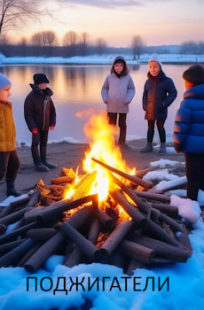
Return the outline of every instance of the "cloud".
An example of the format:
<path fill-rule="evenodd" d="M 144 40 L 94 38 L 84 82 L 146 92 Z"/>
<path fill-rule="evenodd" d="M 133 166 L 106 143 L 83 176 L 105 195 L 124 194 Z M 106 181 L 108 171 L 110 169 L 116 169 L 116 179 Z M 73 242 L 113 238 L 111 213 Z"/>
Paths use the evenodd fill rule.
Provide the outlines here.
<path fill-rule="evenodd" d="M 92 6 L 103 8 L 109 8 L 126 7 L 143 6 L 143 1 L 141 0 L 63 0 L 65 1 L 72 4 L 78 4 Z"/>

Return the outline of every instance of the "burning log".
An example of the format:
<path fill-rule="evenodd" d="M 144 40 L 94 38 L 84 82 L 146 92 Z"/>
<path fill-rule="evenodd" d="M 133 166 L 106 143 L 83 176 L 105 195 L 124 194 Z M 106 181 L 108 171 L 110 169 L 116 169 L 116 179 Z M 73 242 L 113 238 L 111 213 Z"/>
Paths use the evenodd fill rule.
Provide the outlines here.
<path fill-rule="evenodd" d="M 37 229 L 32 229 L 27 232 L 26 235 L 27 238 L 30 238 L 36 241 L 46 241 L 52 237 L 56 232 L 57 231 L 53 228 L 35 228 Z"/>
<path fill-rule="evenodd" d="M 94 243 L 92 243 L 83 236 L 67 222 L 61 226 L 61 230 L 65 235 L 67 237 L 74 241 L 80 248 L 83 253 L 92 261 L 99 262 L 99 251 L 97 247 L 92 244 Z"/>
<path fill-rule="evenodd" d="M 1 245 L 0 248 L 0 254 L 4 254 L 12 250 L 16 247 L 20 245 L 21 244 L 26 241 L 25 237 L 24 239 L 22 239 L 10 242 L 6 244 Z"/>
<path fill-rule="evenodd" d="M 141 235 L 133 237 L 133 241 L 136 242 L 136 243 L 152 249 L 154 250 L 156 255 L 162 256 L 166 258 L 170 259 L 174 261 L 183 262 L 187 261 L 187 260 L 191 255 L 189 251 L 176 247 L 161 241 L 148 237 Z"/>
<path fill-rule="evenodd" d="M 128 202 L 122 194 L 118 191 L 110 191 L 110 194 L 113 199 L 123 208 L 134 221 L 134 222 L 142 227 L 145 227 L 147 223 L 147 221 L 145 217 L 135 208 L 135 206 Z"/>
<path fill-rule="evenodd" d="M 153 249 L 146 247 L 142 245 L 137 244 L 131 241 L 125 240 L 121 242 L 121 243 L 119 246 L 119 251 L 127 256 L 144 263 L 149 263 L 155 255 L 155 251 Z"/>
<path fill-rule="evenodd" d="M 97 195 L 91 195 L 69 202 L 65 202 L 67 203 L 61 202 L 62 203 L 57 206 L 52 208 L 47 208 L 46 210 L 39 212 L 39 213 L 36 217 L 37 222 L 42 224 L 48 221 L 54 217 L 58 216 L 64 212 L 78 207 L 88 202 L 95 201 L 96 203 Z"/>
<path fill-rule="evenodd" d="M 134 225 L 135 224 L 131 221 L 124 221 L 120 223 L 116 228 L 110 235 L 103 245 L 101 246 L 100 251 L 102 258 L 103 256 L 103 261 L 107 261 L 108 260 L 108 256 L 110 256 L 119 244 L 127 234 Z"/>
<path fill-rule="evenodd" d="M 61 184 L 70 183 L 74 180 L 74 178 L 69 176 L 62 176 L 57 178 L 51 179 L 51 184 L 57 185 Z"/>
<path fill-rule="evenodd" d="M 25 264 L 24 267 L 26 271 L 33 273 L 37 271 L 45 261 L 61 247 L 65 239 L 65 235 L 60 231 L 59 231 L 39 248 L 28 260 Z M 70 218 L 69 223 L 71 225 L 76 229 L 80 228 L 82 224 L 86 222 L 90 217 L 92 211 L 90 207 L 85 207 L 81 209 Z"/>
<path fill-rule="evenodd" d="M 94 158 L 92 158 L 92 160 L 108 170 L 113 172 L 128 180 L 134 184 L 139 185 L 140 185 L 146 189 L 148 190 L 148 189 L 153 187 L 153 184 L 151 182 L 145 181 L 139 178 L 128 174 L 124 172 L 110 166 Z"/>
<path fill-rule="evenodd" d="M 27 240 L 12 250 L 0 258 L 0 267 L 7 267 L 13 264 L 15 264 L 15 261 L 21 257 L 29 251 L 33 246 L 35 242 L 33 240 L 29 239 Z"/>
<path fill-rule="evenodd" d="M 7 234 L 0 237 L 0 244 L 1 244 L 12 241 L 19 236 L 23 236 L 27 231 L 38 226 L 39 225 L 35 222 L 31 223 L 20 228 L 10 232 L 10 233 Z"/>

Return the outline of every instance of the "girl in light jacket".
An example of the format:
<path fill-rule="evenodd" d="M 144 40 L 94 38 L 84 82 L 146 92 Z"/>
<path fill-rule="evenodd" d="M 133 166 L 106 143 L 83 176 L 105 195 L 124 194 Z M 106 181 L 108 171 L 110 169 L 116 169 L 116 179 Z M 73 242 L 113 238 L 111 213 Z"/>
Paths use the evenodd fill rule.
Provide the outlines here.
<path fill-rule="evenodd" d="M 115 57 L 115 59 L 111 68 L 110 74 L 106 78 L 101 91 L 101 95 L 104 102 L 107 106 L 107 114 L 110 124 L 115 126 L 117 123 L 117 117 L 118 119 L 118 123 L 120 130 L 119 139 L 118 143 L 121 148 L 125 148 L 126 132 L 127 127 L 126 122 L 127 113 L 129 112 L 129 106 L 135 94 L 135 87 L 132 78 L 129 73 L 129 69 L 128 68 L 125 59 L 121 56 Z"/>

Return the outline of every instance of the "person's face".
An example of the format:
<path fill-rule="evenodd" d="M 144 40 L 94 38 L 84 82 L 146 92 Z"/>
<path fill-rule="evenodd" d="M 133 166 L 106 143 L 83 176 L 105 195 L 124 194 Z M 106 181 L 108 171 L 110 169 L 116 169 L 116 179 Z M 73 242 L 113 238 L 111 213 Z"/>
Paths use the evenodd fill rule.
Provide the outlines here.
<path fill-rule="evenodd" d="M 42 90 L 46 89 L 47 87 L 47 83 L 40 83 L 42 84 L 38 84 L 38 87 Z"/>
<path fill-rule="evenodd" d="M 114 65 L 114 69 L 117 74 L 121 74 L 124 68 L 124 66 L 123 62 L 119 62 Z"/>
<path fill-rule="evenodd" d="M 195 86 L 193 83 L 189 82 L 184 79 L 185 90 L 186 89 L 187 90 L 193 87 L 194 86 Z"/>
<path fill-rule="evenodd" d="M 161 69 L 159 64 L 157 62 L 153 61 L 152 60 L 149 64 L 149 71 L 151 75 L 156 77 L 156 75 L 157 77 Z"/>
<path fill-rule="evenodd" d="M 4 102 L 8 101 L 8 99 L 11 95 L 10 88 L 11 90 L 11 85 L 8 85 L 6 86 L 1 89 L 0 90 L 0 101 Z"/>

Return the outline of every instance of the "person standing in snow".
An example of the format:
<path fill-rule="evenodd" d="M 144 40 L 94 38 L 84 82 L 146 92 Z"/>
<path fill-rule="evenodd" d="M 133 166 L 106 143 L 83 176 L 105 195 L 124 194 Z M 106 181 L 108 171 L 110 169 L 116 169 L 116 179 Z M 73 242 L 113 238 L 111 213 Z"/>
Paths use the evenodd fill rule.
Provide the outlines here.
<path fill-rule="evenodd" d="M 183 73 L 183 77 L 186 91 L 185 91 L 183 96 L 184 100 L 182 101 L 175 118 L 173 138 L 176 152 L 183 152 L 185 157 L 187 182 L 187 198 L 197 201 L 199 188 L 204 191 L 204 67 L 198 64 L 194 64 Z"/>
<path fill-rule="evenodd" d="M 54 105 L 51 97 L 53 93 L 51 89 L 46 86 L 49 82 L 48 78 L 43 73 L 38 73 L 33 76 L 34 84 L 30 84 L 32 90 L 27 96 L 25 100 L 24 107 L 24 114 L 27 125 L 32 134 L 32 140 L 31 151 L 35 167 L 35 170 L 43 172 L 49 171 L 49 169 L 55 168 L 58 166 L 47 161 L 46 157 L 47 151 L 47 145 L 48 135 L 49 129 L 54 130 L 56 122 L 56 113 Z M 39 150 L 39 144 L 40 146 L 40 153 Z"/>
<path fill-rule="evenodd" d="M 127 129 L 126 120 L 127 114 L 129 111 L 129 106 L 135 94 L 135 88 L 134 83 L 131 76 L 130 76 L 128 67 L 125 60 L 122 56 L 117 56 L 114 61 L 111 68 L 110 73 L 106 78 L 104 83 L 102 87 L 101 94 L 103 100 L 106 105 L 107 110 L 107 114 L 110 124 L 115 126 L 117 123 L 117 117 L 118 119 L 118 123 L 120 130 L 119 139 L 118 143 L 121 148 L 125 148 L 126 134 L 126 127 Z"/>
<path fill-rule="evenodd" d="M 154 135 L 155 121 L 159 134 L 160 140 L 160 144 L 159 153 L 161 154 L 166 152 L 166 135 L 164 127 L 165 121 L 167 118 L 168 107 L 171 105 L 177 96 L 177 91 L 172 79 L 166 76 L 162 69 L 162 64 L 157 54 L 153 53 L 149 60 L 149 71 L 147 75 L 148 78 L 144 85 L 143 100 L 143 109 L 145 112 L 145 118 L 148 122 L 147 143 L 145 147 L 140 150 L 142 153 L 149 152 L 153 152 L 153 139 Z"/>
<path fill-rule="evenodd" d="M 7 100 L 11 95 L 10 91 L 11 87 L 11 81 L 4 75 L 0 72 L 0 180 L 2 180 L 6 174 L 7 196 L 13 195 L 11 196 L 17 197 L 21 195 L 21 193 L 15 189 L 15 182 L 18 172 L 20 168 L 20 161 L 16 149 L 16 130 L 14 120 L 13 118 L 12 103 Z"/>

